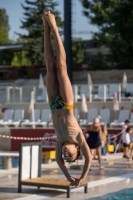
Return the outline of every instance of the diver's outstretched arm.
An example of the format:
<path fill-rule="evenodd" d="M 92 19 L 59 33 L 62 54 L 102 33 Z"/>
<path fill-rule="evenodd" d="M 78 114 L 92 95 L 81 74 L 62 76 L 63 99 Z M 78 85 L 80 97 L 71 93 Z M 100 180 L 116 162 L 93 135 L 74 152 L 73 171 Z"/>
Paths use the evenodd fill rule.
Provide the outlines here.
<path fill-rule="evenodd" d="M 60 142 L 58 141 L 57 140 L 56 149 L 56 160 L 60 168 L 66 177 L 68 181 L 72 182 L 75 181 L 75 178 L 71 177 L 65 165 L 64 161 L 62 157 L 62 147 Z"/>
<path fill-rule="evenodd" d="M 84 164 L 83 171 L 80 178 L 79 179 L 75 179 L 75 181 L 70 184 L 73 186 L 77 186 L 77 187 L 81 185 L 79 184 L 82 184 L 85 180 L 91 166 L 92 158 L 90 150 L 88 146 L 88 145 L 84 139 L 80 147 L 83 154 L 85 158 L 85 162 Z"/>

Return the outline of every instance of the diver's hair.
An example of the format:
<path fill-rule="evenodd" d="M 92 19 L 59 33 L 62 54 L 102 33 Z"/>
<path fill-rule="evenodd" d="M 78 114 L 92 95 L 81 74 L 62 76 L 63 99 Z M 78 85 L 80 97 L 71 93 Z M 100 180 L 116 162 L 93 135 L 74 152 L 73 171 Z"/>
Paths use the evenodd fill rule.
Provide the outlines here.
<path fill-rule="evenodd" d="M 80 154 L 80 148 L 78 148 L 77 153 L 77 154 L 76 158 L 72 161 L 65 161 L 70 163 L 73 162 L 74 162 L 79 158 Z"/>

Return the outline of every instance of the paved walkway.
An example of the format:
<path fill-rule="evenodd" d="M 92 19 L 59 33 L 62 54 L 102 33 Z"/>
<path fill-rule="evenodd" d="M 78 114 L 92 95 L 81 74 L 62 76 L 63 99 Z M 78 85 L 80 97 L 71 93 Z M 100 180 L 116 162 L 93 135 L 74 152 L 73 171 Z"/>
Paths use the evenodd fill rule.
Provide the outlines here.
<path fill-rule="evenodd" d="M 92 165 L 92 169 L 87 176 L 87 180 L 89 181 L 88 188 L 88 193 L 84 195 L 83 189 L 77 188 L 71 193 L 71 200 L 89 200 L 94 197 L 100 196 L 110 192 L 116 191 L 124 188 L 133 187 L 133 169 L 132 171 L 133 165 L 133 161 L 131 163 L 124 159 L 122 159 L 122 154 L 116 155 L 118 156 L 112 155 L 106 155 L 106 161 L 103 161 L 103 165 L 105 166 L 105 170 L 99 170 L 97 161 L 93 161 Z M 0 200 L 42 200 L 46 199 L 51 200 L 62 200 L 66 199 L 66 194 L 64 190 L 49 189 L 43 188 L 39 189 L 35 187 L 23 186 L 22 193 L 17 193 L 18 183 L 18 170 L 19 169 L 15 168 L 10 170 L 0 170 Z M 64 176 L 58 166 L 56 162 L 52 162 L 51 164 L 42 164 L 42 176 L 56 178 L 60 178 L 64 179 Z M 75 177 L 79 177 L 81 173 L 81 169 L 71 169 L 69 164 L 67 164 L 70 174 Z M 83 165 L 84 159 L 79 161 L 72 164 L 77 166 Z M 105 156 L 104 159 L 105 160 Z"/>

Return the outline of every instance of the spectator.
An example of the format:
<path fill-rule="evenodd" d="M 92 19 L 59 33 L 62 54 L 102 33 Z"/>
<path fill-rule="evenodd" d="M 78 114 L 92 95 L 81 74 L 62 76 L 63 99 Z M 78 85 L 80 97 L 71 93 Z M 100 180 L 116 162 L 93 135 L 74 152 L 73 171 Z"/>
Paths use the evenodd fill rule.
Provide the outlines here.
<path fill-rule="evenodd" d="M 100 136 L 101 140 L 101 147 L 104 147 L 107 142 L 107 128 L 105 124 L 103 125 L 101 125 L 101 129 L 102 129 Z M 93 152 L 93 159 L 96 160 L 97 160 L 97 155 L 96 157 L 97 153 L 96 155 L 96 149 L 94 149 Z M 99 123 L 100 123 L 101 117 L 100 115 L 97 115 L 96 119 L 97 117 L 99 119 Z"/>
<path fill-rule="evenodd" d="M 126 130 L 129 126 L 130 125 L 130 121 L 129 120 L 125 120 L 125 123 L 123 127 L 122 128 L 122 143 L 125 143 L 125 134 Z M 123 158 L 128 158 L 128 150 L 129 148 L 125 146 L 124 147 L 124 151 Z"/>
<path fill-rule="evenodd" d="M 125 154 L 125 157 L 123 158 L 128 158 L 128 159 L 131 160 L 132 158 L 132 152 L 133 150 L 131 150 L 131 152 L 130 159 L 129 158 L 128 156 L 128 152 L 130 143 L 131 143 L 130 134 L 132 134 L 133 130 L 132 128 L 128 126 L 125 132 L 124 134 L 123 132 L 123 142 Z"/>
<path fill-rule="evenodd" d="M 104 167 L 102 166 L 101 155 L 101 147 L 102 141 L 101 139 L 102 131 L 99 118 L 96 117 L 93 122 L 93 125 L 87 127 L 84 131 L 84 132 L 86 139 L 87 143 L 91 150 L 92 155 L 93 153 L 93 152 L 96 148 L 96 152 L 98 156 L 99 168 L 99 169 L 103 169 Z"/>

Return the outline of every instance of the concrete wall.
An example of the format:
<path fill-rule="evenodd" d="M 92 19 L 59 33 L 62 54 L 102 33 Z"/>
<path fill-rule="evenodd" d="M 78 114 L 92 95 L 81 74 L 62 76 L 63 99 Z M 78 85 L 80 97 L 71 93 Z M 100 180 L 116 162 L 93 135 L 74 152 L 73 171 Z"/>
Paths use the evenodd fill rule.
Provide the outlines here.
<path fill-rule="evenodd" d="M 0 149 L 2 149 L 4 151 L 10 151 L 11 149 L 11 139 L 5 138 L 0 137 Z M 0 128 L 0 135 L 10 136 L 10 129 L 6 128 L 8 129 L 2 128 Z"/>
<path fill-rule="evenodd" d="M 128 81 L 129 82 L 133 82 L 133 70 L 98 70 L 96 71 L 77 72 L 73 72 L 73 77 L 74 83 L 87 83 L 87 74 L 90 73 L 92 80 L 94 83 L 98 83 L 102 82 L 109 83 L 122 83 L 123 75 L 125 73 L 126 73 Z"/>
<path fill-rule="evenodd" d="M 106 83 L 113 82 L 122 82 L 123 73 L 125 72 L 127 75 L 128 81 L 133 82 L 133 70 L 127 70 L 129 69 L 120 70 L 114 69 L 112 70 L 106 70 L 88 71 L 87 72 L 77 71 L 73 72 L 73 82 L 76 83 L 85 83 L 87 80 L 87 73 L 90 73 L 92 77 L 93 82 L 108 82 Z M 27 80 L 30 79 L 37 79 L 39 78 L 39 74 L 42 73 L 44 77 L 45 74 L 46 76 L 46 72 L 45 68 L 36 67 L 32 66 L 34 67 L 27 67 L 25 68 L 27 72 Z M 12 71 L 12 73 L 10 73 L 10 77 L 7 79 L 18 79 L 18 69 L 17 67 L 13 67 L 8 69 Z M 82 71 L 82 66 L 81 69 Z"/>

